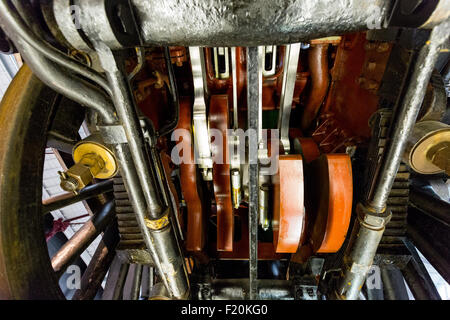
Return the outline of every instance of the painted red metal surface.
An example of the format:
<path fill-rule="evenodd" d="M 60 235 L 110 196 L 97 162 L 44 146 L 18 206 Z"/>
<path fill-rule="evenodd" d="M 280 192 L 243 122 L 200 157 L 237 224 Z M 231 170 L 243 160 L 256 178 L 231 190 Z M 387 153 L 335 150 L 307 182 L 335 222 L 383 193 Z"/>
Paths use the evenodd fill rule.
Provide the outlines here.
<path fill-rule="evenodd" d="M 304 229 L 305 216 L 304 211 L 303 160 L 301 155 L 280 155 L 278 158 L 278 173 L 274 176 L 273 183 L 274 192 L 273 193 L 273 219 L 274 241 L 274 245 L 276 253 L 295 253 L 299 245 L 302 233 Z"/>
<path fill-rule="evenodd" d="M 187 150 L 190 154 L 187 157 L 188 160 L 180 164 L 180 180 L 182 187 L 183 196 L 186 204 L 187 210 L 186 250 L 191 251 L 202 251 L 205 241 L 203 206 L 197 187 L 197 169 L 194 163 L 194 155 L 192 138 L 191 125 L 192 117 L 191 113 L 192 105 L 189 98 L 184 97 L 180 99 L 180 116 L 177 128 L 185 130 L 180 131 L 182 140 L 176 144 L 181 156 L 186 156 L 182 153 Z"/>
<path fill-rule="evenodd" d="M 214 129 L 219 130 L 222 134 L 222 139 L 221 143 L 212 143 L 213 169 L 213 178 L 214 192 L 217 209 L 217 251 L 233 251 L 233 245 L 234 226 L 233 209 L 230 182 L 230 165 L 228 159 L 228 141 L 227 137 L 228 121 L 228 95 L 213 95 L 210 100 L 209 117 L 209 121 L 210 129 Z"/>

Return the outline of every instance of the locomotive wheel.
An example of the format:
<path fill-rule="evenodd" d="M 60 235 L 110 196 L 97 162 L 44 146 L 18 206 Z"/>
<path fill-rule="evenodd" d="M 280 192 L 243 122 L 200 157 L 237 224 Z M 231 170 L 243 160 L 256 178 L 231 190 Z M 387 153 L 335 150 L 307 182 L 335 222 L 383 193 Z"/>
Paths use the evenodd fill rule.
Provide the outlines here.
<path fill-rule="evenodd" d="M 58 281 L 61 272 L 55 272 L 50 259 L 45 238 L 42 199 L 42 189 L 43 169 L 48 131 L 52 123 L 52 116 L 56 110 L 61 96 L 43 84 L 31 71 L 28 66 L 24 65 L 13 80 L 3 98 L 0 108 L 0 172 L 1 176 L 0 193 L 0 299 L 64 299 L 65 297 L 59 286 Z"/>

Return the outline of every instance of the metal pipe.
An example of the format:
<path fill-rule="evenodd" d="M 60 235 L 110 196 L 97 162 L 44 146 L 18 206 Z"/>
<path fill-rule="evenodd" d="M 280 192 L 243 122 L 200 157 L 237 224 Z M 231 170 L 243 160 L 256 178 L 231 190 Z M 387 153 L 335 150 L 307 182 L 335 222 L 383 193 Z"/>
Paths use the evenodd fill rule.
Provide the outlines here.
<path fill-rule="evenodd" d="M 312 39 L 374 28 L 381 28 L 389 10 L 391 0 L 347 0 L 343 1 L 329 0 L 257 0 L 235 1 L 221 0 L 217 1 L 203 0 L 166 0 L 162 2 L 155 0 L 131 0 L 138 21 L 141 21 L 139 28 L 143 43 L 152 46 L 156 45 L 163 46 L 173 45 L 192 46 L 219 47 L 271 45 L 277 44 L 282 45 L 305 41 Z"/>
<path fill-rule="evenodd" d="M 328 91 L 329 83 L 328 54 L 328 44 L 319 44 L 311 46 L 308 53 L 308 62 L 311 75 L 311 92 L 308 98 L 308 100 L 302 116 L 301 126 L 303 130 L 308 130 L 311 124 L 316 117 Z"/>
<path fill-rule="evenodd" d="M 69 264 L 73 262 L 89 245 L 109 224 L 112 220 L 115 214 L 115 208 L 114 201 L 109 201 L 101 210 L 100 212 L 96 214 L 79 229 L 63 246 L 52 258 L 51 261 L 52 266 L 55 272 L 59 274 L 65 271 Z"/>
<path fill-rule="evenodd" d="M 110 48 L 109 48 L 101 42 L 95 42 L 95 46 L 113 92 L 113 98 L 117 113 L 124 129 L 127 140 L 133 160 L 148 208 L 146 211 L 146 217 L 152 220 L 160 219 L 165 213 L 165 208 L 162 202 L 162 199 L 157 186 L 154 173 L 151 168 L 150 161 L 146 149 L 144 138 L 133 97 L 131 95 L 131 89 L 124 73 L 119 67 L 116 61 L 116 58 Z"/>
<path fill-rule="evenodd" d="M 184 299 L 188 298 L 189 292 L 189 282 L 187 273 L 179 244 L 178 244 L 172 224 L 169 224 L 165 227 L 158 230 L 152 230 L 151 234 L 162 266 L 164 266 L 162 275 L 168 280 L 171 295 L 177 299 Z"/>
<path fill-rule="evenodd" d="M 434 28 L 425 46 L 420 50 L 411 79 L 396 118 L 393 123 L 395 124 L 390 135 L 392 137 L 390 145 L 383 160 L 380 173 L 377 177 L 374 189 L 369 194 L 367 204 L 380 212 L 384 211 L 387 199 L 399 167 L 406 145 L 408 139 L 412 131 L 426 92 L 426 89 L 430 79 L 440 52 L 441 46 L 446 42 L 449 37 L 450 19 Z"/>
<path fill-rule="evenodd" d="M 75 195 L 72 193 L 67 193 L 50 198 L 46 199 L 42 201 L 42 213 L 45 214 L 52 211 L 57 210 L 75 203 L 89 199 L 104 193 L 113 191 L 113 180 L 105 180 L 107 181 L 102 181 L 84 188 L 77 194 Z"/>
<path fill-rule="evenodd" d="M 107 81 L 96 71 L 59 51 L 32 33 L 21 18 L 8 4 L 8 0 L 0 0 L 0 24 L 10 37 L 12 39 L 19 37 L 25 41 L 37 51 L 45 57 L 78 74 L 98 84 L 111 96 L 111 90 Z M 23 53 L 20 49 L 19 51 Z"/>
<path fill-rule="evenodd" d="M 60 67 L 52 63 L 27 43 L 19 38 L 13 39 L 16 46 L 23 56 L 30 68 L 37 77 L 48 86 L 57 92 L 82 105 L 93 109 L 100 115 L 104 123 L 111 124 L 116 122 L 115 114 L 110 100 L 93 86 Z"/>
<path fill-rule="evenodd" d="M 173 249 L 175 244 L 178 246 L 173 232 L 165 232 L 156 236 L 158 240 L 153 237 L 154 231 L 147 226 L 146 221 L 146 207 L 145 200 L 130 153 L 128 145 L 124 144 L 118 144 L 114 146 L 115 148 L 115 153 L 120 165 L 122 177 L 130 198 L 131 203 L 145 243 L 150 252 L 152 258 L 165 286 L 171 295 L 177 298 L 182 298 L 185 296 L 176 296 L 180 292 L 185 293 L 182 288 L 189 287 L 187 277 L 185 272 L 169 272 L 172 270 L 178 270 L 180 265 L 185 269 L 183 256 L 180 249 L 176 250 Z M 177 256 L 170 255 L 172 260 L 164 259 L 169 251 L 174 252 L 178 252 Z"/>
<path fill-rule="evenodd" d="M 140 294 L 141 285 L 142 277 L 143 265 L 141 264 L 137 264 L 134 271 L 133 280 L 131 289 L 130 298 L 132 300 L 139 300 Z"/>
<path fill-rule="evenodd" d="M 371 266 L 379 243 L 383 234 L 386 225 L 390 218 L 390 213 L 386 209 L 386 202 L 399 167 L 402 155 L 405 149 L 407 140 L 412 130 L 421 106 L 425 92 L 442 45 L 447 41 L 449 34 L 450 20 L 449 20 L 434 28 L 429 39 L 420 51 L 416 61 L 409 85 L 397 113 L 391 136 L 391 143 L 388 147 L 382 161 L 380 173 L 375 179 L 374 189 L 369 193 L 368 200 L 365 205 L 361 204 L 357 206 L 358 219 L 355 223 L 347 250 L 343 260 L 344 264 L 344 270 L 337 293 L 338 297 L 345 299 L 357 299 L 367 273 Z"/>

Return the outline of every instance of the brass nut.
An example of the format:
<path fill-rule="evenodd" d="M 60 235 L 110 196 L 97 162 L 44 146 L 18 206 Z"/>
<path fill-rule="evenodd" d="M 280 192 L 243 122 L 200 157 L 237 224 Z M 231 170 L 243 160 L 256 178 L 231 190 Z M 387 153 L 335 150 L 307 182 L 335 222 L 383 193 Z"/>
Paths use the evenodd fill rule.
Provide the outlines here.
<path fill-rule="evenodd" d="M 93 176 L 90 170 L 90 168 L 80 163 L 77 163 L 73 166 L 63 174 L 61 174 L 61 188 L 65 190 L 70 192 L 74 192 L 83 188 L 89 184 L 93 180 Z M 75 186 L 75 190 L 73 189 Z"/>

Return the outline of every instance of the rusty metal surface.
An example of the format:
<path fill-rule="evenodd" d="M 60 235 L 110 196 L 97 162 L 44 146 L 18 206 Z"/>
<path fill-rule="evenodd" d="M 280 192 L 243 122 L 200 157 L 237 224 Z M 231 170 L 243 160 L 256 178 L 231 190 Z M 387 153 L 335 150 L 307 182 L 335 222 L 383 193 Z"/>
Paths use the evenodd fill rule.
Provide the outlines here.
<path fill-rule="evenodd" d="M 222 251 L 233 251 L 233 243 L 234 223 L 232 199 L 231 200 L 230 167 L 229 160 L 225 158 L 229 155 L 228 148 L 227 130 L 229 122 L 228 119 L 229 114 L 228 97 L 224 95 L 215 95 L 211 97 L 209 119 L 210 128 L 218 130 L 222 133 L 222 144 L 217 143 L 213 145 L 212 149 L 213 159 L 217 159 L 213 164 L 213 175 L 214 193 L 216 201 L 217 211 L 217 250 Z"/>
<path fill-rule="evenodd" d="M 217 46 L 250 46 L 291 43 L 349 32 L 368 29 L 368 23 L 374 26 L 381 25 L 387 13 L 390 0 L 345 0 L 341 1 L 329 0 L 298 0 L 294 1 L 280 0 L 263 1 L 259 0 L 240 0 L 231 2 L 226 0 L 212 1 L 189 1 L 167 0 L 163 2 L 152 0 L 132 0 L 144 44 L 149 45 Z"/>

